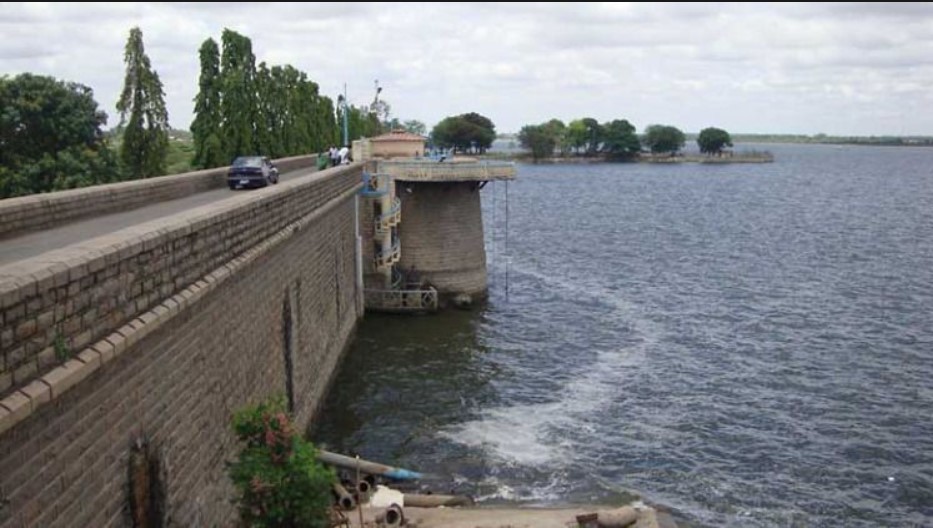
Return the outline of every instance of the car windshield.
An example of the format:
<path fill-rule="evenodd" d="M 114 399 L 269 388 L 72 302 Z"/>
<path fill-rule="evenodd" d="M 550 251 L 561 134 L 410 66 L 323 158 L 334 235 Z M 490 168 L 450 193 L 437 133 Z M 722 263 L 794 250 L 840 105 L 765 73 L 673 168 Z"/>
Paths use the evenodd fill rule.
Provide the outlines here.
<path fill-rule="evenodd" d="M 257 168 L 262 167 L 263 162 L 261 157 L 240 157 L 235 159 L 232 165 L 234 167 L 253 167 Z"/>

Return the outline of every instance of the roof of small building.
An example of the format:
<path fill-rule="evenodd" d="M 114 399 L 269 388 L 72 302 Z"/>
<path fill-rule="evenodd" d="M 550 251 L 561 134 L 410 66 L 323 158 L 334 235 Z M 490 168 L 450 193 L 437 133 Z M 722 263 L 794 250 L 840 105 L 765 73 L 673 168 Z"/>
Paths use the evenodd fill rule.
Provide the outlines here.
<path fill-rule="evenodd" d="M 372 142 L 395 142 L 399 141 L 410 142 L 423 142 L 427 139 L 420 135 L 414 134 L 404 130 L 394 130 L 371 139 Z"/>

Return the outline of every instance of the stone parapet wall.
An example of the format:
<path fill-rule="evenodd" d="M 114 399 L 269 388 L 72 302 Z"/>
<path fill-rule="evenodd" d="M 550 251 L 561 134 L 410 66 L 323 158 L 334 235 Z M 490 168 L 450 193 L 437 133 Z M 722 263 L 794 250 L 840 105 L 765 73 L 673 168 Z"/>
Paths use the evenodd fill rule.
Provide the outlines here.
<path fill-rule="evenodd" d="M 360 186 L 360 167 L 352 165 L 333 169 L 249 193 L 239 193 L 231 198 L 129 228 L 58 250 L 0 267 L 0 397 L 38 377 L 129 322 L 170 296 L 182 290 L 304 216 L 313 212 L 335 198 L 349 196 Z"/>
<path fill-rule="evenodd" d="M 233 458 L 238 446 L 230 428 L 231 413 L 248 404 L 291 391 L 297 423 L 306 428 L 318 407 L 362 309 L 356 282 L 354 195 L 359 188 L 360 168 L 352 165 L 319 173 L 96 239 L 82 245 L 79 253 L 33 259 L 32 268 L 19 264 L 11 279 L 11 267 L 0 268 L 0 303 L 5 329 L 14 328 L 3 354 L 5 365 L 11 351 L 42 350 L 31 359 L 41 364 L 49 328 L 67 328 L 65 363 L 51 363 L 0 401 L 0 528 L 27 526 L 129 526 L 129 472 L 134 451 L 141 445 L 158 464 L 149 481 L 164 490 L 160 500 L 166 526 L 225 526 L 233 524 L 232 490 L 223 463 Z"/>
<path fill-rule="evenodd" d="M 101 185 L 50 193 L 45 193 L 0 200 L 0 239 L 25 232 L 45 229 L 84 217 L 103 215 L 177 198 L 225 186 L 228 167 L 216 168 L 173 175 Z M 317 155 L 306 155 L 275 160 L 281 173 L 313 166 Z"/>

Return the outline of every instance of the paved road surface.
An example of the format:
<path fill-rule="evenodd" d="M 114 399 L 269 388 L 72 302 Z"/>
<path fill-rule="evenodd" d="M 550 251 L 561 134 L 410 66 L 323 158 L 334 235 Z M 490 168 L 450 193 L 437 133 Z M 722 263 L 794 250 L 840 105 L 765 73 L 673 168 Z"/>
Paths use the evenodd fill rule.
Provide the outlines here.
<path fill-rule="evenodd" d="M 76 221 L 41 231 L 32 232 L 21 236 L 0 241 L 0 266 L 25 259 L 134 225 L 171 215 L 195 207 L 222 200 L 249 190 L 232 191 L 225 187 L 173 200 L 165 201 L 135 209 Z M 285 173 L 280 176 L 280 181 L 286 181 L 312 172 L 311 167 Z"/>

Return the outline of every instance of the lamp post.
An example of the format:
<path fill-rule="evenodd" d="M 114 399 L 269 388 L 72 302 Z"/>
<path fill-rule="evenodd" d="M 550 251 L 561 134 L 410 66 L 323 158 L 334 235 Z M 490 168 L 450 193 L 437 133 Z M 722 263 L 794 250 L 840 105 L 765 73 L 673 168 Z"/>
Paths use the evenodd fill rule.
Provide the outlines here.
<path fill-rule="evenodd" d="M 346 83 L 344 83 L 344 94 L 338 95 L 338 109 L 340 109 L 342 113 L 342 123 L 343 141 L 341 146 L 349 146 L 348 129 L 348 103 L 346 95 Z"/>

